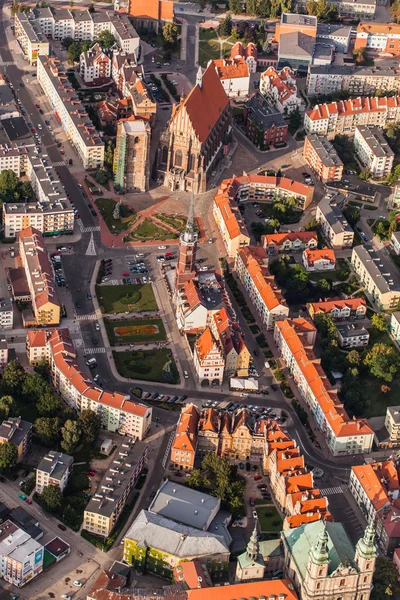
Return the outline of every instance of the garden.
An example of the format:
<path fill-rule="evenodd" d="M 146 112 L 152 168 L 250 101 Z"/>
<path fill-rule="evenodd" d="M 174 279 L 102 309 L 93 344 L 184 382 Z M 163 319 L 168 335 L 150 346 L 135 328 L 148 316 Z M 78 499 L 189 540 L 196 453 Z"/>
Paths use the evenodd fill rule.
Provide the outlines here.
<path fill-rule="evenodd" d="M 139 216 L 136 212 L 123 204 L 114 200 L 106 198 L 101 198 L 96 200 L 96 204 L 107 226 L 111 233 L 122 233 L 131 227 L 137 220 Z"/>
<path fill-rule="evenodd" d="M 96 295 L 98 299 L 101 310 L 103 314 L 116 314 L 130 312 L 155 311 L 158 307 L 151 284 L 131 284 L 127 285 L 115 286 L 96 285 Z"/>
<path fill-rule="evenodd" d="M 281 518 L 275 506 L 271 504 L 266 506 L 256 508 L 259 523 L 261 532 L 280 532 L 282 529 L 283 523 Z"/>
<path fill-rule="evenodd" d="M 205 68 L 210 60 L 215 60 L 220 58 L 220 45 L 217 34 L 215 30 L 210 28 L 200 28 L 199 33 L 199 65 Z"/>
<path fill-rule="evenodd" d="M 159 213 L 154 214 L 154 218 L 158 219 L 160 221 L 168 225 L 181 233 L 185 231 L 187 222 L 187 217 L 180 215 L 174 215 Z M 198 224 L 195 218 L 194 223 L 194 231 L 199 232 Z"/>
<path fill-rule="evenodd" d="M 174 239 L 178 238 L 178 234 L 174 233 L 167 229 L 162 227 L 151 220 L 146 218 L 144 218 L 129 234 L 124 237 L 124 242 L 145 241 L 152 241 L 157 240 L 162 241 Z"/>
<path fill-rule="evenodd" d="M 126 344 L 142 342 L 165 341 L 167 337 L 162 320 L 158 318 L 150 319 L 137 319 L 116 321 L 105 318 L 104 322 L 111 347 L 117 344 Z"/>
<path fill-rule="evenodd" d="M 161 349 L 117 352 L 113 350 L 113 357 L 119 374 L 126 378 L 165 383 L 177 384 L 180 380 L 178 371 L 171 351 L 167 348 Z"/>

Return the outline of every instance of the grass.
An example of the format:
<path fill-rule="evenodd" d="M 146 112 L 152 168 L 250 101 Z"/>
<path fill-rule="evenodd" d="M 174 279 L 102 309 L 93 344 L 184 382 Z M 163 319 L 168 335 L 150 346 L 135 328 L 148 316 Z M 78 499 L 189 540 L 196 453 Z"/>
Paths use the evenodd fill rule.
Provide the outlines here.
<path fill-rule="evenodd" d="M 113 355 L 118 372 L 125 378 L 157 382 L 164 382 L 176 384 L 179 383 L 179 375 L 171 351 L 168 349 L 164 348 L 162 349 L 118 352 L 113 350 Z M 165 374 L 164 369 L 165 365 L 171 361 L 171 377 Z"/>
<path fill-rule="evenodd" d="M 187 218 L 183 216 L 179 215 L 171 215 L 160 213 L 156 213 L 154 217 L 173 228 L 180 232 L 184 232 L 186 228 Z M 199 232 L 198 225 L 196 220 L 194 220 L 194 231 Z"/>
<path fill-rule="evenodd" d="M 133 284 L 128 285 L 114 286 L 96 286 L 96 294 L 99 301 L 100 307 L 103 314 L 117 314 L 127 312 L 156 311 L 158 307 L 151 284 L 143 284 L 139 285 Z"/>
<path fill-rule="evenodd" d="M 319 281 L 323 279 L 329 280 L 334 282 L 346 280 L 350 274 L 350 269 L 348 264 L 346 260 L 342 258 L 338 258 L 336 266 L 340 268 L 330 271 L 325 271 L 314 273 L 310 273 L 310 279 L 313 281 Z"/>
<path fill-rule="evenodd" d="M 117 202 L 111 199 L 102 198 L 95 201 L 105 222 L 111 233 L 121 233 L 127 230 L 135 223 L 139 216 L 135 212 L 124 205 L 125 216 L 120 219 L 114 219 L 113 214 Z"/>
<path fill-rule="evenodd" d="M 199 32 L 199 63 L 201 66 L 206 67 L 209 60 L 215 60 L 220 58 L 220 46 L 216 32 L 212 29 L 207 29 L 201 28 Z"/>
<path fill-rule="evenodd" d="M 173 239 L 177 239 L 178 235 L 168 230 L 161 227 L 150 220 L 145 218 L 141 221 L 139 225 L 135 228 L 126 236 L 125 235 L 124 241 L 152 241 L 156 240 L 161 241 Z"/>
<path fill-rule="evenodd" d="M 270 504 L 270 506 L 259 508 L 256 509 L 260 526 L 260 530 L 263 532 L 277 532 L 281 531 L 283 523 L 281 518 L 278 512 L 274 506 Z"/>
<path fill-rule="evenodd" d="M 162 319 L 156 318 L 154 319 L 141 319 L 118 321 L 111 321 L 108 319 L 104 319 L 104 323 L 106 327 L 109 340 L 111 345 L 120 344 L 125 344 L 150 341 L 165 341 L 167 337 Z M 131 333 L 127 335 L 119 335 L 116 331 L 117 328 L 130 327 L 134 326 L 139 327 L 146 327 L 154 325 L 159 331 L 153 333 L 147 332 L 148 333 L 143 332 Z"/>

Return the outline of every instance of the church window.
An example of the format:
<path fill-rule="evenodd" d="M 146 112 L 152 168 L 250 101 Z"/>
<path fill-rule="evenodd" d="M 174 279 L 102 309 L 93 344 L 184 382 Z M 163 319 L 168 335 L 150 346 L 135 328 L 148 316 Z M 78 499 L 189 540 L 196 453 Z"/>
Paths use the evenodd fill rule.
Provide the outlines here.
<path fill-rule="evenodd" d="M 370 569 L 370 565 L 371 566 L 369 562 L 367 563 L 366 564 L 366 568 L 367 570 Z"/>
<path fill-rule="evenodd" d="M 134 139 L 134 143 L 136 144 L 139 143 L 139 138 L 137 135 Z"/>
<path fill-rule="evenodd" d="M 341 587 L 345 586 L 345 579 L 341 579 L 340 582 L 339 586 L 340 584 L 340 588 Z"/>
<path fill-rule="evenodd" d="M 179 166 L 178 167 L 182 166 L 182 152 L 181 150 L 177 150 L 175 153 L 175 166 Z"/>
<path fill-rule="evenodd" d="M 322 576 L 323 574 L 323 568 L 320 568 L 318 572 L 318 576 Z"/>
<path fill-rule="evenodd" d="M 196 155 L 192 153 L 189 158 L 189 166 L 188 170 L 190 171 L 195 169 L 196 167 Z"/>
<path fill-rule="evenodd" d="M 364 576 L 363 581 L 365 583 L 367 583 L 368 579 L 368 576 Z"/>
<path fill-rule="evenodd" d="M 168 159 L 168 148 L 167 146 L 163 146 L 162 151 L 161 159 L 161 163 L 166 164 Z"/>
<path fill-rule="evenodd" d="M 320 590 L 321 586 L 321 583 L 317 583 L 316 589 L 319 590 Z"/>

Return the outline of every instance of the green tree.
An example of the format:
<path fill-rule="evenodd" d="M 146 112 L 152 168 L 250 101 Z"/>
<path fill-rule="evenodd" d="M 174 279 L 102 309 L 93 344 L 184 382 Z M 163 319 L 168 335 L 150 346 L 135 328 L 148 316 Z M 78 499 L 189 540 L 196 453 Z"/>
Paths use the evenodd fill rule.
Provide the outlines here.
<path fill-rule="evenodd" d="M 307 14 L 312 16 L 316 16 L 318 7 L 318 2 L 315 0 L 309 0 L 306 5 Z"/>
<path fill-rule="evenodd" d="M 360 48 L 356 48 L 353 52 L 353 57 L 357 64 L 365 64 L 367 56 L 367 49 L 364 47 L 358 47 Z"/>
<path fill-rule="evenodd" d="M 349 204 L 342 210 L 343 214 L 351 226 L 354 227 L 359 220 L 360 218 L 360 209 L 353 205 Z"/>
<path fill-rule="evenodd" d="M 70 37 L 65 37 L 61 42 L 62 45 L 67 51 L 69 47 L 73 42 L 74 44 L 74 39 Z"/>
<path fill-rule="evenodd" d="M 81 435 L 81 426 L 79 422 L 75 421 L 67 420 L 64 425 L 61 431 L 62 433 L 62 440 L 61 445 L 67 454 L 72 454 L 76 449 L 80 441 Z"/>
<path fill-rule="evenodd" d="M 315 323 L 318 331 L 321 337 L 321 342 L 324 347 L 331 345 L 335 342 L 337 343 L 338 334 L 334 320 L 330 314 L 325 314 L 322 313 L 315 315 Z"/>
<path fill-rule="evenodd" d="M 15 412 L 16 408 L 16 404 L 12 396 L 10 395 L 6 395 L 0 398 L 0 420 L 2 421 L 8 419 L 8 417 L 13 415 Z"/>
<path fill-rule="evenodd" d="M 346 358 L 347 362 L 351 365 L 357 365 L 357 366 L 361 364 L 361 358 L 360 354 L 356 349 L 352 350 L 348 353 Z"/>
<path fill-rule="evenodd" d="M 109 180 L 111 175 L 110 174 L 109 172 L 103 169 L 101 169 L 96 172 L 95 177 L 96 181 L 101 185 L 103 185 Z"/>
<path fill-rule="evenodd" d="M 312 217 L 305 225 L 304 227 L 305 231 L 315 231 L 318 227 L 318 222 L 315 217 Z"/>
<path fill-rule="evenodd" d="M 61 509 L 62 503 L 62 495 L 59 487 L 55 485 L 51 485 L 44 487 L 42 493 L 41 498 L 45 505 L 47 510 L 50 512 L 55 513 Z"/>
<path fill-rule="evenodd" d="M 294 133 L 296 131 L 303 125 L 303 117 L 299 109 L 297 108 L 291 112 L 289 116 L 289 126 L 290 132 Z"/>
<path fill-rule="evenodd" d="M 62 405 L 61 401 L 51 390 L 47 390 L 45 394 L 41 395 L 39 400 L 37 406 L 38 411 L 41 416 L 46 416 L 50 417 L 54 416 L 61 411 Z"/>
<path fill-rule="evenodd" d="M 371 600 L 391 600 L 396 593 L 398 593 L 398 576 L 395 564 L 391 559 L 382 556 L 378 556 L 376 560 L 375 569 L 373 577 L 373 586 L 371 596 Z"/>
<path fill-rule="evenodd" d="M 60 435 L 61 427 L 61 423 L 59 417 L 47 418 L 48 417 L 37 418 L 34 424 L 34 429 L 36 434 L 43 443 L 47 445 L 52 445 L 58 441 Z"/>
<path fill-rule="evenodd" d="M 399 371 L 400 361 L 398 352 L 391 346 L 382 343 L 378 343 L 373 345 L 371 349 L 367 353 L 364 358 L 364 364 L 369 367 L 370 373 L 379 379 L 382 379 L 387 382 L 392 382 L 394 375 Z"/>
<path fill-rule="evenodd" d="M 4 203 L 5 202 L 10 202 L 15 201 L 19 199 L 18 190 L 19 184 L 19 180 L 16 174 L 10 169 L 1 171 L 0 176 L 0 195 Z"/>
<path fill-rule="evenodd" d="M 381 221 L 379 221 L 376 227 L 375 234 L 379 239 L 386 239 L 388 235 L 389 228 L 389 224 Z"/>
<path fill-rule="evenodd" d="M 71 0 L 69 2 L 69 7 L 72 9 L 74 6 L 74 2 L 75 1 Z"/>
<path fill-rule="evenodd" d="M 229 10 L 234 14 L 241 14 L 242 12 L 241 0 L 229 0 Z"/>
<path fill-rule="evenodd" d="M 246 14 L 249 16 L 257 16 L 257 0 L 247 0 L 246 3 Z"/>
<path fill-rule="evenodd" d="M 187 477 L 186 482 L 189 487 L 194 488 L 198 488 L 202 486 L 203 484 L 203 479 L 202 474 L 200 469 L 193 469 L 189 476 Z"/>
<path fill-rule="evenodd" d="M 20 12 L 20 6 L 18 2 L 18 0 L 13 0 L 13 2 L 11 8 L 11 15 L 13 15 L 13 17 L 16 13 Z"/>
<path fill-rule="evenodd" d="M 175 44 L 177 40 L 179 33 L 179 28 L 177 24 L 173 22 L 167 22 L 162 28 L 162 34 L 165 41 L 166 42 L 171 45 Z"/>
<path fill-rule="evenodd" d="M 383 332 L 387 330 L 387 326 L 385 316 L 385 314 L 381 313 L 375 313 L 372 317 L 371 322 L 375 329 L 380 332 Z"/>
<path fill-rule="evenodd" d="M 100 33 L 97 40 L 103 49 L 110 49 L 115 43 L 115 38 L 113 34 L 109 31 L 108 30 L 104 30 L 100 32 Z"/>
<path fill-rule="evenodd" d="M 82 433 L 85 440 L 85 443 L 92 444 L 95 442 L 99 434 L 101 427 L 101 416 L 92 410 L 88 409 L 83 409 L 79 417 L 79 421 L 81 425 Z"/>
<path fill-rule="evenodd" d="M 104 158 L 104 162 L 110 171 L 112 171 L 113 167 L 114 157 L 114 153 L 115 147 L 112 141 L 110 140 L 107 144 L 105 151 Z"/>
<path fill-rule="evenodd" d="M 68 62 L 71 64 L 78 62 L 82 51 L 81 45 L 79 42 L 73 41 L 68 48 L 67 55 Z"/>
<path fill-rule="evenodd" d="M 400 0 L 395 0 L 393 1 L 395 2 L 391 3 L 390 10 L 393 17 L 396 22 L 398 22 L 400 18 Z"/>
<path fill-rule="evenodd" d="M 37 373 L 30 373 L 25 375 L 22 388 L 22 396 L 33 403 L 37 401 L 41 395 L 43 395 L 47 392 L 51 391 L 50 385 Z"/>
<path fill-rule="evenodd" d="M 9 393 L 13 394 L 18 400 L 19 395 L 20 396 L 26 375 L 23 367 L 17 360 L 13 360 L 8 363 L 4 369 L 3 374 L 3 381 Z"/>
<path fill-rule="evenodd" d="M 88 12 L 92 14 L 95 12 L 95 7 L 92 1 L 88 6 Z"/>
<path fill-rule="evenodd" d="M 18 459 L 18 450 L 16 445 L 11 442 L 0 443 L 0 469 L 4 471 L 12 468 L 16 466 Z"/>
<path fill-rule="evenodd" d="M 322 279 L 317 283 L 317 287 L 322 293 L 329 292 L 331 288 L 331 284 L 328 280 L 324 279 Z"/>
<path fill-rule="evenodd" d="M 222 36 L 227 37 L 231 34 L 232 30 L 232 18 L 229 12 L 221 23 L 219 27 L 219 32 Z"/>

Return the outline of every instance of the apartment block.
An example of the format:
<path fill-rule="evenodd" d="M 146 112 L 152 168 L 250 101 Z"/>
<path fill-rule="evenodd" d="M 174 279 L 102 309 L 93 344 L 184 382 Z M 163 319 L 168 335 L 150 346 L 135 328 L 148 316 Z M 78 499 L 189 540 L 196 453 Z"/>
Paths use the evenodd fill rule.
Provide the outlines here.
<path fill-rule="evenodd" d="M 111 78 L 111 72 L 112 60 L 102 49 L 99 44 L 96 44 L 87 51 L 81 53 L 80 58 L 80 74 L 85 83 L 102 82 Z"/>
<path fill-rule="evenodd" d="M 387 408 L 385 419 L 385 426 L 389 434 L 390 445 L 395 446 L 400 445 L 400 406 L 393 406 Z"/>
<path fill-rule="evenodd" d="M 235 270 L 241 282 L 249 296 L 265 327 L 270 330 L 274 328 L 275 321 L 287 318 L 289 314 L 289 309 L 282 293 L 268 269 L 268 256 L 263 248 L 249 246 L 238 251 L 235 263 Z"/>
<path fill-rule="evenodd" d="M 24 458 L 30 447 L 32 435 L 32 424 L 21 419 L 21 417 L 9 417 L 7 420 L 3 421 L 0 427 L 0 443 L 4 443 L 8 442 L 12 443 L 17 447 L 18 453 L 18 462 L 21 462 Z"/>
<path fill-rule="evenodd" d="M 381 129 L 375 126 L 357 126 L 355 130 L 354 141 L 354 145 L 356 153 L 359 159 L 371 172 L 373 176 L 380 178 L 387 176 L 392 170 L 394 158 L 394 153 L 387 141 Z"/>
<path fill-rule="evenodd" d="M 15 36 L 22 51 L 24 56 L 32 66 L 37 63 L 37 57 L 40 55 L 47 56 L 49 53 L 49 43 L 38 24 L 28 18 L 26 13 L 17 11 L 14 18 Z"/>
<path fill-rule="evenodd" d="M 391 123 L 397 122 L 400 118 L 400 96 L 394 96 L 392 97 L 361 97 L 319 105 L 317 104 L 313 109 L 306 111 L 305 116 L 304 124 L 307 134 L 314 133 L 322 134 L 332 140 L 337 134 L 352 136 L 355 134 L 356 127 L 361 125 L 370 126 L 376 125 L 382 129 Z"/>
<path fill-rule="evenodd" d="M 31 226 L 19 232 L 19 252 L 21 261 L 24 268 L 31 296 L 33 313 L 38 325 L 43 326 L 51 326 L 58 325 L 61 319 L 60 304 L 57 293 L 54 272 L 49 259 L 42 234 Z"/>
<path fill-rule="evenodd" d="M 400 231 L 396 231 L 392 233 L 390 241 L 391 245 L 391 246 L 396 255 L 400 255 Z"/>
<path fill-rule="evenodd" d="M 151 129 L 149 122 L 144 119 L 137 119 L 134 115 L 128 118 L 119 120 L 117 124 L 117 135 L 113 169 L 114 171 L 114 184 L 118 190 L 126 192 L 145 192 L 149 190 L 150 167 L 150 151 Z"/>
<path fill-rule="evenodd" d="M 371 297 L 381 310 L 392 309 L 396 307 L 400 299 L 400 287 L 396 281 L 396 275 L 389 269 L 388 264 L 384 265 L 377 253 L 373 250 L 364 246 L 355 246 L 352 251 L 351 262 L 354 271 L 365 290 Z"/>
<path fill-rule="evenodd" d="M 324 136 L 316 134 L 310 134 L 306 136 L 303 151 L 304 157 L 308 164 L 321 181 L 325 183 L 337 181 L 341 181 L 343 173 L 343 163 L 335 149 L 329 140 Z"/>
<path fill-rule="evenodd" d="M 36 492 L 40 494 L 43 492 L 43 489 L 51 485 L 58 486 L 62 494 L 67 485 L 69 477 L 72 471 L 73 465 L 73 457 L 63 453 L 50 450 L 43 458 L 36 469 Z"/>
<path fill-rule="evenodd" d="M 9 353 L 8 344 L 6 339 L 0 339 L 0 367 L 4 368 L 7 364 L 8 363 Z"/>
<path fill-rule="evenodd" d="M 316 249 L 318 244 L 318 238 L 316 232 L 294 232 L 288 231 L 288 232 L 273 234 L 267 234 L 261 237 L 261 242 L 263 247 L 269 256 L 284 253 L 296 252 L 307 249 L 307 248 L 311 250 Z"/>
<path fill-rule="evenodd" d="M 243 113 L 247 137 L 258 147 L 263 151 L 272 147 L 279 147 L 285 145 L 288 132 L 288 125 L 277 107 L 269 100 L 257 91 L 249 100 L 246 104 Z"/>
<path fill-rule="evenodd" d="M 111 534 L 127 502 L 129 495 L 135 484 L 145 464 L 148 452 L 147 445 L 141 453 L 132 445 L 124 442 L 118 449 L 98 488 L 85 508 L 82 528 L 93 534 L 107 539 Z"/>
<path fill-rule="evenodd" d="M 43 571 L 44 547 L 10 520 L 7 520 L 0 525 L 0 576 L 9 583 L 17 587 L 21 587 L 33 579 Z"/>
<path fill-rule="evenodd" d="M 400 345 L 400 311 L 394 311 L 391 315 L 391 317 L 389 326 L 389 330 L 395 341 Z"/>
<path fill-rule="evenodd" d="M 23 146 L 15 144 L 0 144 L 0 171 L 7 170 L 12 170 L 16 174 L 18 178 L 27 173 L 28 167 L 28 149 Z"/>
<path fill-rule="evenodd" d="M 338 298 L 330 300 L 307 304 L 307 308 L 311 318 L 314 319 L 316 315 L 321 314 L 329 315 L 335 320 L 351 320 L 363 318 L 365 317 L 367 310 L 366 301 L 362 298 L 350 298 L 342 300 Z"/>
<path fill-rule="evenodd" d="M 353 348 L 360 348 L 364 347 L 368 345 L 370 336 L 367 329 L 363 327 L 358 327 L 354 324 L 341 325 L 337 325 L 338 339 L 340 347 L 348 349 Z"/>
<path fill-rule="evenodd" d="M 305 269 L 309 272 L 325 271 L 334 270 L 336 266 L 336 259 L 334 251 L 328 248 L 318 249 L 314 249 L 312 250 L 307 248 L 303 251 L 302 258 L 302 262 Z"/>
<path fill-rule="evenodd" d="M 2 298 L 0 301 L 0 327 L 1 331 L 13 329 L 13 304 L 10 298 Z"/>
<path fill-rule="evenodd" d="M 38 61 L 37 79 L 54 111 L 56 117 L 62 125 L 76 151 L 85 169 L 91 169 L 102 168 L 104 163 L 104 145 L 93 124 L 82 105 L 75 91 L 72 87 L 58 60 L 47 56 L 39 56 Z"/>
<path fill-rule="evenodd" d="M 360 419 L 350 419 L 337 395 L 337 390 L 333 389 L 327 377 L 313 351 L 316 329 L 312 322 L 304 318 L 279 321 L 275 324 L 274 338 L 281 355 L 295 382 L 304 400 L 307 404 L 320 430 L 324 433 L 327 445 L 333 456 L 361 454 L 370 453 L 375 435 L 368 425 L 366 420 Z"/>
<path fill-rule="evenodd" d="M 400 25 L 393 23 L 366 23 L 360 22 L 357 27 L 355 45 L 355 49 L 362 48 L 373 51 L 398 56 L 400 55 Z"/>
<path fill-rule="evenodd" d="M 345 199 L 341 194 L 326 194 L 317 206 L 316 215 L 316 219 L 320 227 L 325 238 L 332 248 L 351 248 L 354 240 L 354 232 L 341 211 L 341 207 Z"/>
<path fill-rule="evenodd" d="M 224 180 L 220 185 L 215 196 L 213 206 L 213 215 L 224 243 L 228 256 L 234 258 L 238 250 L 242 247 L 248 246 L 250 242 L 250 235 L 235 198 L 236 194 L 236 187 L 233 180 Z"/>
<path fill-rule="evenodd" d="M 376 11 L 376 6 L 380 3 L 375 0 L 333 0 L 332 4 L 337 8 L 338 15 L 340 19 L 349 20 L 359 20 L 370 21 L 374 20 Z M 307 4 L 306 0 L 295 0 L 294 6 L 305 9 Z"/>
<path fill-rule="evenodd" d="M 309 65 L 306 86 L 308 96 L 315 96 L 341 92 L 342 91 L 348 92 L 353 96 L 373 96 L 377 90 L 381 90 L 385 92 L 393 92 L 398 93 L 400 90 L 400 69 L 397 67 L 359 67 L 352 65 Z"/>

